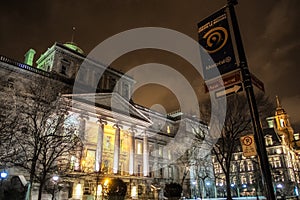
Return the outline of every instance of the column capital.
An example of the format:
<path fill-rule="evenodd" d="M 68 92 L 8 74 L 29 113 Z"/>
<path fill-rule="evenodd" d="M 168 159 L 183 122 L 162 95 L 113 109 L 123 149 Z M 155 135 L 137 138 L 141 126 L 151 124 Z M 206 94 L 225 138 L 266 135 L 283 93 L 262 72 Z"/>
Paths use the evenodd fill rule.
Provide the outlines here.
<path fill-rule="evenodd" d="M 136 132 L 137 134 L 137 128 L 133 126 L 132 125 L 129 129 L 129 131 L 131 135 L 135 135 Z"/>
<path fill-rule="evenodd" d="M 108 124 L 106 120 L 104 120 L 104 118 L 100 116 L 99 115 L 97 122 L 98 125 L 107 125 Z"/>
<path fill-rule="evenodd" d="M 113 128 L 117 129 L 121 129 L 122 127 L 119 123 L 115 123 L 113 126 Z"/>

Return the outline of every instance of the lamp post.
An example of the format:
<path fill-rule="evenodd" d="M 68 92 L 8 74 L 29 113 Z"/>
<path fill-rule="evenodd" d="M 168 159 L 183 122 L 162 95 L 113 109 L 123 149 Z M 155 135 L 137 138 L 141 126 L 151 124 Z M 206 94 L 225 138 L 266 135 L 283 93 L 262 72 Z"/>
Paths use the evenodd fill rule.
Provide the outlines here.
<path fill-rule="evenodd" d="M 276 185 L 277 192 L 275 193 L 279 192 L 277 193 L 280 194 L 284 199 L 284 195 L 283 191 L 284 193 L 283 188 L 283 184 L 279 183 Z"/>
<path fill-rule="evenodd" d="M 193 196 L 195 200 L 196 197 L 196 181 L 194 181 L 192 182 L 193 186 Z"/>
<path fill-rule="evenodd" d="M 52 178 L 54 185 L 53 187 L 52 200 L 55 200 L 55 192 L 57 183 L 59 179 L 59 176 L 58 175 L 54 175 Z"/>
<path fill-rule="evenodd" d="M 210 198 L 210 188 L 211 184 L 208 180 L 206 183 L 206 197 Z"/>
<path fill-rule="evenodd" d="M 2 199 L 2 198 L 4 194 L 3 195 L 4 191 L 4 188 L 3 190 L 2 184 L 3 180 L 7 178 L 8 177 L 8 173 L 4 170 L 2 172 L 1 170 L 0 177 L 1 183 L 0 187 L 1 185 L 0 190 L 1 188 L 0 195 L 0 199 Z"/>
<path fill-rule="evenodd" d="M 1 184 L 2 186 L 2 181 L 7 178 L 8 174 L 4 169 L 0 174 L 1 180 Z"/>

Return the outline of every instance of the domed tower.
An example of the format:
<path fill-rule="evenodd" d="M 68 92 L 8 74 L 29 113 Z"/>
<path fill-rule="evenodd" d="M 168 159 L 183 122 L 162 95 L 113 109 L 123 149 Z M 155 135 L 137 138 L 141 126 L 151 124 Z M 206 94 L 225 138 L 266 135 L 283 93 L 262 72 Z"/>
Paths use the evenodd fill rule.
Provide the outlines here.
<path fill-rule="evenodd" d="M 68 42 L 63 44 L 61 43 L 55 43 L 52 47 L 48 48 L 46 52 L 42 54 L 36 62 L 37 64 L 37 68 L 49 72 L 54 73 L 62 77 L 69 79 L 75 79 L 76 74 L 81 64 L 85 58 L 84 51 L 73 42 Z"/>

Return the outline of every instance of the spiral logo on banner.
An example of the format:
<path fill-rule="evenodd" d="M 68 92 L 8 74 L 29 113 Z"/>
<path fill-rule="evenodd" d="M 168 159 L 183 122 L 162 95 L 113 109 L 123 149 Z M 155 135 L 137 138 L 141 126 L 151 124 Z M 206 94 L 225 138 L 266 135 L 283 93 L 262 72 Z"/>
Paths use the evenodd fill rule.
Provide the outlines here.
<path fill-rule="evenodd" d="M 227 30 L 223 27 L 215 27 L 207 32 L 203 37 L 206 41 L 206 43 L 205 48 L 208 53 L 214 53 L 220 50 L 226 44 L 228 39 L 228 35 Z"/>
<path fill-rule="evenodd" d="M 102 76 L 105 75 L 105 71 L 111 63 L 121 56 L 132 51 L 146 49 L 154 49 L 168 51 L 184 59 L 188 62 L 196 69 L 200 76 L 202 76 L 202 61 L 206 55 L 206 59 L 211 59 L 208 54 L 200 56 L 200 50 L 202 47 L 194 40 L 186 35 L 176 31 L 164 28 L 154 27 L 145 27 L 128 30 L 115 35 L 102 42 L 98 45 L 89 53 L 79 69 L 74 85 L 73 94 L 77 94 L 83 91 L 95 94 L 95 98 L 88 100 L 95 102 L 97 90 L 97 86 Z M 150 84 L 155 84 L 163 86 L 171 91 L 176 97 L 179 103 L 181 112 L 188 115 L 193 115 L 197 121 L 201 120 L 199 105 L 196 93 L 190 84 L 191 80 L 189 80 L 179 72 L 170 66 L 158 63 L 148 63 L 134 67 L 121 76 L 115 83 L 115 87 L 110 100 L 110 105 L 114 121 L 118 123 L 122 128 L 122 123 L 124 124 L 123 128 L 134 121 L 138 120 L 135 116 L 139 116 L 139 120 L 145 121 L 148 121 L 149 127 L 141 127 L 141 123 L 135 127 L 136 137 L 143 138 L 144 134 L 148 134 L 148 138 L 156 137 L 153 127 L 155 124 L 155 117 L 148 116 L 137 108 L 134 104 L 130 103 L 122 97 L 124 91 L 128 92 L 128 88 L 124 89 L 124 84 L 131 76 L 135 82 L 133 89 L 129 89 L 129 99 L 136 90 L 145 85 Z M 226 98 L 218 98 L 218 100 L 213 93 L 210 95 L 211 109 L 210 120 L 208 125 L 209 129 L 205 128 L 208 135 L 199 147 L 203 156 L 207 155 L 219 137 L 225 119 L 226 109 Z M 181 119 L 178 123 L 178 128 L 173 138 L 169 139 L 168 143 L 164 146 L 164 153 L 169 151 L 174 154 L 165 164 L 167 165 L 174 162 L 186 152 L 193 144 L 195 137 L 194 133 L 195 127 L 193 120 Z M 94 82 L 81 83 L 82 77 L 93 77 Z M 152 166 L 151 169 L 156 171 L 160 166 Z M 156 105 L 151 106 L 163 108 L 163 105 Z M 164 122 L 160 121 L 162 127 L 166 122 L 166 118 Z M 100 114 L 94 109 L 94 115 Z M 85 95 L 80 95 L 83 101 Z M 158 153 L 156 148 L 154 154 Z M 215 72 L 218 73 L 217 67 Z M 85 89 L 84 85 L 88 85 Z"/>

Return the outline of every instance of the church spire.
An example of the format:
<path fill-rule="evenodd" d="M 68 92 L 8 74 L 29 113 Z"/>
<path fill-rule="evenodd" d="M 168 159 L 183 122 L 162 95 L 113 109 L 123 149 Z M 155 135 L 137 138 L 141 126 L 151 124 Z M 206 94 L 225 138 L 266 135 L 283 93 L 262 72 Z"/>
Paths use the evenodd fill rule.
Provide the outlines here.
<path fill-rule="evenodd" d="M 277 115 L 286 114 L 286 113 L 281 104 L 280 100 L 278 96 L 276 96 L 276 110 L 275 115 Z"/>
<path fill-rule="evenodd" d="M 281 108 L 282 107 L 278 96 L 276 94 L 276 102 L 277 108 Z"/>

